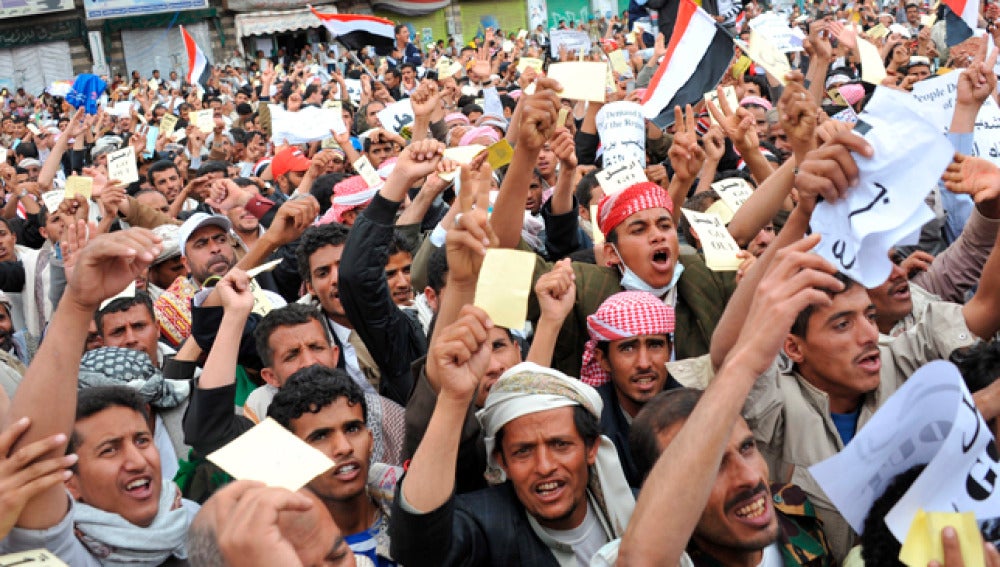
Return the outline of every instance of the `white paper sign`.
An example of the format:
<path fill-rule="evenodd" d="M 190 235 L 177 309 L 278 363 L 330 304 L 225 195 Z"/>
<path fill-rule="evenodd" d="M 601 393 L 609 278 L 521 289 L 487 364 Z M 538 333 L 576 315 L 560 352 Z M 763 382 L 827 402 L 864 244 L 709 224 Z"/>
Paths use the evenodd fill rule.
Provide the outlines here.
<path fill-rule="evenodd" d="M 920 105 L 921 113 L 927 121 L 931 122 L 940 132 L 947 132 L 954 114 L 958 80 L 961 73 L 957 71 L 953 71 L 945 75 L 929 78 L 918 82 L 913 85 L 912 95 Z"/>
<path fill-rule="evenodd" d="M 132 102 L 128 100 L 114 102 L 114 105 L 107 109 L 107 114 L 117 117 L 126 117 L 131 114 Z"/>
<path fill-rule="evenodd" d="M 564 30 L 554 29 L 550 30 L 551 54 L 554 59 L 559 56 L 560 47 L 565 46 L 567 50 L 574 51 L 578 54 L 590 54 L 591 44 L 588 33 L 584 31 L 574 30 Z"/>
<path fill-rule="evenodd" d="M 775 47 L 782 52 L 795 52 L 803 50 L 803 41 L 804 35 L 800 29 L 790 27 L 786 18 L 772 12 L 768 12 L 754 18 L 749 23 L 750 29 L 768 38 Z"/>
<path fill-rule="evenodd" d="M 559 93 L 559 97 L 574 100 L 604 102 L 606 94 L 606 85 L 602 82 L 594 80 L 595 77 L 604 77 L 608 74 L 607 65 L 601 62 L 575 61 L 574 62 L 556 63 L 551 64 L 548 69 L 548 77 L 560 83 L 562 89 Z"/>
<path fill-rule="evenodd" d="M 57 210 L 60 204 L 65 198 L 65 190 L 52 190 L 42 194 L 43 203 L 48 211 L 53 212 Z"/>
<path fill-rule="evenodd" d="M 783 85 L 786 83 L 785 76 L 790 72 L 791 68 L 788 58 L 767 36 L 755 31 L 751 33 L 750 43 L 747 47 L 747 55 L 755 62 L 762 66 L 766 72 Z"/>
<path fill-rule="evenodd" d="M 193 124 L 202 132 L 207 134 L 213 132 L 215 127 L 214 111 L 210 109 L 200 110 L 189 113 L 190 121 Z"/>
<path fill-rule="evenodd" d="M 136 157 L 133 147 L 128 146 L 119 150 L 109 153 L 107 158 L 108 180 L 116 180 L 126 185 L 130 184 L 139 180 L 139 177 L 136 164 Z"/>
<path fill-rule="evenodd" d="M 754 189 L 746 180 L 738 177 L 721 180 L 712 184 L 711 186 L 734 214 L 740 208 L 753 193 Z"/>
<path fill-rule="evenodd" d="M 7 162 L 8 150 L 5 148 L 0 148 L 0 164 L 2 164 Z"/>
<path fill-rule="evenodd" d="M 404 126 L 412 124 L 414 117 L 414 113 L 410 99 L 407 98 L 389 105 L 376 115 L 384 128 L 400 133 Z"/>
<path fill-rule="evenodd" d="M 597 131 L 601 140 L 603 167 L 607 169 L 625 163 L 636 161 L 640 163 L 640 168 L 645 168 L 646 162 L 645 139 L 645 122 L 640 104 L 627 101 L 618 101 L 605 104 L 598 112 L 596 118 Z"/>
<path fill-rule="evenodd" d="M 987 97 L 978 112 L 974 128 L 973 145 L 971 155 L 986 159 L 996 164 L 1000 164 L 1000 109 L 992 97 Z"/>
<path fill-rule="evenodd" d="M 856 112 L 850 107 L 848 107 L 843 110 L 830 117 L 838 121 L 853 124 L 858 121 L 858 116 Z"/>
<path fill-rule="evenodd" d="M 359 79 L 344 79 L 349 98 L 355 105 L 359 104 L 361 99 L 363 90 L 361 80 Z"/>
<path fill-rule="evenodd" d="M 862 533 L 864 521 L 873 502 L 882 495 L 889 482 L 897 475 L 916 465 L 927 464 L 926 468 L 886 517 L 886 523 L 896 538 L 903 542 L 918 507 L 930 511 L 972 511 L 980 521 L 995 518 L 1000 509 L 999 460 L 996 443 L 956 368 L 947 361 L 934 361 L 919 369 L 875 414 L 842 452 L 809 468 L 816 481 L 855 531 Z"/>
<path fill-rule="evenodd" d="M 718 215 L 710 213 L 704 213 L 682 208 L 682 212 L 690 224 L 692 230 L 698 238 L 705 256 L 706 265 L 710 269 L 716 271 L 736 271 L 739 267 L 743 260 L 736 256 L 741 250 Z"/>
<path fill-rule="evenodd" d="M 869 288 L 880 286 L 889 276 L 892 266 L 888 256 L 889 249 L 911 236 L 916 237 L 920 228 L 933 217 L 933 213 L 923 201 L 952 159 L 953 151 L 949 142 L 936 128 L 921 117 L 918 106 L 908 94 L 879 86 L 854 130 L 862 132 L 874 151 L 872 159 L 853 154 L 859 170 L 859 183 L 841 200 L 817 203 L 810 225 L 813 231 L 822 234 L 822 239 L 815 251 L 856 281 Z M 914 155 L 922 156 L 919 160 L 913 160 Z"/>
<path fill-rule="evenodd" d="M 343 121 L 341 109 L 330 108 L 304 107 L 296 112 L 290 112 L 278 105 L 270 105 L 272 133 L 272 140 L 287 140 L 288 144 L 295 145 L 321 140 L 332 137 L 331 130 L 338 133 L 346 133 L 346 126 Z"/>
<path fill-rule="evenodd" d="M 629 162 L 623 163 L 610 167 L 606 167 L 594 174 L 605 195 L 614 195 L 637 183 L 648 181 L 641 164 L 634 160 Z"/>
<path fill-rule="evenodd" d="M 729 108 L 734 110 L 739 107 L 739 103 L 734 86 L 727 85 L 722 87 L 725 98 L 729 105 Z M 721 109 L 721 107 L 716 89 L 708 92 L 704 93 L 703 97 L 706 103 L 710 101 Z M 710 112 L 709 115 L 712 124 L 718 124 L 718 122 Z"/>

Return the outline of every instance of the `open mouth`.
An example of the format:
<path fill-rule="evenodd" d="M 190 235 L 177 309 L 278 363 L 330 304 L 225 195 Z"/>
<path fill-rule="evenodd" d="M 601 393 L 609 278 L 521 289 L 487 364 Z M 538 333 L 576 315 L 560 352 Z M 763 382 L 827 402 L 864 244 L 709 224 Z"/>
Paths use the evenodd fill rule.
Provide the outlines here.
<path fill-rule="evenodd" d="M 670 265 L 670 254 L 668 249 L 664 248 L 656 250 L 652 253 L 651 260 L 654 267 L 661 271 L 669 269 Z"/>
<path fill-rule="evenodd" d="M 767 491 L 760 491 L 752 498 L 738 504 L 733 510 L 735 517 L 742 522 L 759 527 L 769 525 L 772 515 L 771 506 L 769 502 Z"/>
<path fill-rule="evenodd" d="M 645 374 L 643 375 L 634 376 L 631 381 L 640 391 L 645 392 L 651 391 L 656 387 L 657 377 L 655 374 Z"/>
<path fill-rule="evenodd" d="M 125 485 L 125 492 L 131 497 L 138 499 L 144 499 L 149 498 L 152 494 L 152 480 L 148 477 L 142 477 L 131 481 Z"/>
<path fill-rule="evenodd" d="M 869 373 L 878 373 L 881 367 L 880 353 L 876 350 L 875 351 L 866 353 L 858 358 L 856 360 L 857 365 L 863 370 Z"/>
<path fill-rule="evenodd" d="M 890 296 L 896 299 L 905 300 L 910 298 L 910 289 L 908 283 L 904 282 L 890 291 Z"/>
<path fill-rule="evenodd" d="M 561 481 L 550 481 L 548 482 L 540 483 L 535 486 L 534 491 L 536 495 L 543 502 L 551 502 L 557 500 L 561 494 L 565 486 L 565 483 Z"/>
<path fill-rule="evenodd" d="M 357 477 L 361 469 L 360 465 L 355 462 L 351 462 L 339 466 L 335 468 L 333 473 L 336 478 L 343 480 L 352 480 Z"/>

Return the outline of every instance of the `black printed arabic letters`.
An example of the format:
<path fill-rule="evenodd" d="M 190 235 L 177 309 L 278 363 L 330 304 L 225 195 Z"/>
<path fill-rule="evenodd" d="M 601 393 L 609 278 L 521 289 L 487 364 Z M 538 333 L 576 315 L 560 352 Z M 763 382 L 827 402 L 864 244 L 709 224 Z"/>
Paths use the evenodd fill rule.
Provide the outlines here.
<path fill-rule="evenodd" d="M 850 270 L 856 261 L 856 255 L 848 264 L 844 259 L 844 255 L 846 251 L 846 243 L 842 240 L 837 240 L 832 246 L 833 255 L 838 259 L 845 270 Z M 839 245 L 839 251 L 837 250 Z"/>
<path fill-rule="evenodd" d="M 877 182 L 873 184 L 879 188 L 879 194 L 866 206 L 853 211 L 848 216 L 849 221 L 854 215 L 870 211 L 881 199 L 884 204 L 888 204 L 890 200 L 886 196 L 887 190 L 884 186 Z"/>

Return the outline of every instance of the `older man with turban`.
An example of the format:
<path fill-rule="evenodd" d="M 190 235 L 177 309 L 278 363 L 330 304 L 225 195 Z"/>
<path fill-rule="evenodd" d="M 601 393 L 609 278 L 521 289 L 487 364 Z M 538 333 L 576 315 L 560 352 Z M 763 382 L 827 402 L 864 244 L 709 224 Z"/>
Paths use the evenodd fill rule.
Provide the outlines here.
<path fill-rule="evenodd" d="M 698 255 L 680 255 L 676 229 L 672 216 L 674 205 L 666 190 L 652 182 L 640 182 L 614 195 L 606 196 L 598 205 L 597 224 L 605 236 L 604 253 L 609 265 L 603 266 L 576 262 L 572 263 L 576 285 L 576 302 L 560 333 L 553 359 L 553 366 L 571 375 L 579 375 L 586 339 L 587 319 L 609 296 L 624 290 L 649 292 L 673 308 L 679 333 L 673 345 L 673 354 L 678 360 L 707 354 L 712 332 L 735 288 L 734 272 L 711 272 Z M 552 265 L 539 259 L 536 264 L 535 279 L 550 270 Z M 531 299 L 528 318 L 535 322 L 540 314 L 536 298 Z"/>
<path fill-rule="evenodd" d="M 454 496 L 453 483 L 461 427 L 490 353 L 483 346 L 492 323 L 483 311 L 466 306 L 458 322 L 441 331 L 428 356 L 427 376 L 442 387 L 427 431 L 400 486 L 390 525 L 393 557 L 406 566 L 493 565 L 571 566 L 586 565 L 599 548 L 625 531 L 635 500 L 626 482 L 612 441 L 600 434 L 598 420 L 604 404 L 594 388 L 554 370 L 531 363 L 523 363 L 510 368 L 492 387 L 482 410 L 477 413 L 483 432 L 489 464 L 487 476 L 495 485 L 480 491 Z"/>

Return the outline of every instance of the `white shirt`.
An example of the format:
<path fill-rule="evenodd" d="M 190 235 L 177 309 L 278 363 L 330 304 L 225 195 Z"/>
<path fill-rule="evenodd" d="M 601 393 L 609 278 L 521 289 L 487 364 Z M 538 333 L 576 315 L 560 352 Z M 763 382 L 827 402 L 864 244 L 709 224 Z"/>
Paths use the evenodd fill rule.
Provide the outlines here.
<path fill-rule="evenodd" d="M 345 364 L 345 368 L 352 379 L 362 387 L 366 391 L 374 392 L 374 389 L 368 381 L 361 369 L 358 361 L 355 349 L 350 343 L 348 338 L 353 330 L 343 326 L 328 318 L 331 328 L 336 335 L 337 339 L 341 346 L 341 356 L 343 356 Z"/>

